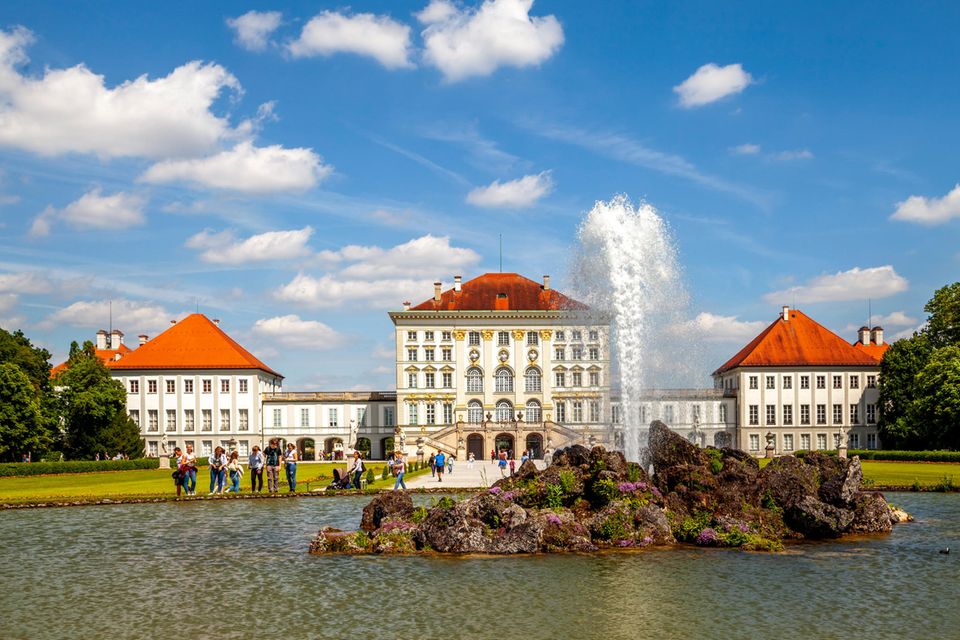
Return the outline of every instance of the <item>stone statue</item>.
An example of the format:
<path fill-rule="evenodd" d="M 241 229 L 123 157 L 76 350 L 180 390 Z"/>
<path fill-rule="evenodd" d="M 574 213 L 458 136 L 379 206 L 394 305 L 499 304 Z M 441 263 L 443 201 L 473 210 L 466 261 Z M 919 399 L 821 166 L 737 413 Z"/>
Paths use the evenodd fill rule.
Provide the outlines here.
<path fill-rule="evenodd" d="M 397 425 L 394 432 L 395 436 L 395 449 L 405 453 L 405 432 L 403 428 L 399 425 Z"/>
<path fill-rule="evenodd" d="M 166 432 L 164 432 L 161 437 L 160 442 L 161 448 L 161 452 L 164 456 L 168 454 L 167 445 L 168 440 Z"/>
<path fill-rule="evenodd" d="M 350 433 L 349 444 L 352 449 L 356 449 L 357 445 L 359 426 L 355 420 L 351 419 L 350 422 Z"/>

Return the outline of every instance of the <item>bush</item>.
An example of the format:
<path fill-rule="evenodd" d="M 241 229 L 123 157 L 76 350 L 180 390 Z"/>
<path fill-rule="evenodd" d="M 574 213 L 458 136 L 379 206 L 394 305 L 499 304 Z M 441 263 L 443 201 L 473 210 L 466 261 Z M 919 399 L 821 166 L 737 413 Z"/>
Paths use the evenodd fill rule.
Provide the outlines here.
<path fill-rule="evenodd" d="M 382 470 L 381 477 L 382 481 L 388 479 L 389 475 L 389 470 L 387 466 L 384 466 Z"/>
<path fill-rule="evenodd" d="M 366 474 L 366 480 L 368 485 L 370 485 L 374 483 L 376 478 L 373 469 L 368 469 L 367 473 Z"/>
<path fill-rule="evenodd" d="M 88 473 L 93 472 L 145 469 L 159 469 L 159 461 L 155 457 L 131 460 L 72 461 L 56 462 L 13 463 L 0 463 L 0 477 L 25 476 L 55 474 Z"/>
<path fill-rule="evenodd" d="M 916 451 L 894 450 L 867 450 L 851 449 L 847 451 L 849 457 L 858 456 L 863 460 L 894 461 L 940 462 L 960 463 L 960 451 Z M 817 452 L 825 455 L 836 456 L 838 451 L 821 451 Z M 809 452 L 799 450 L 795 455 L 802 458 Z"/>

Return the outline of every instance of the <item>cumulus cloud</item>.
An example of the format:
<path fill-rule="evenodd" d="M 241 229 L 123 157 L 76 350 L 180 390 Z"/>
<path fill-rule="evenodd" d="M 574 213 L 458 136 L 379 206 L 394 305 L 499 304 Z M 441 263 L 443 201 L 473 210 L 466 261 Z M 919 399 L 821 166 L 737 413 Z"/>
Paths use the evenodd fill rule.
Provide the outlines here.
<path fill-rule="evenodd" d="M 746 87 L 753 83 L 753 79 L 750 73 L 746 72 L 739 63 L 721 67 L 713 63 L 709 63 L 702 66 L 692 75 L 679 85 L 675 86 L 672 90 L 679 95 L 680 105 L 686 108 L 697 107 L 712 103 L 725 97 L 742 92 Z"/>
<path fill-rule="evenodd" d="M 714 342 L 733 342 L 744 343 L 751 340 L 768 325 L 762 321 L 740 321 L 737 316 L 725 316 L 706 312 L 702 312 L 692 319 L 674 330 L 685 335 L 695 334 L 702 340 Z"/>
<path fill-rule="evenodd" d="M 817 276 L 805 284 L 766 294 L 764 300 L 772 304 L 780 304 L 796 302 L 800 304 L 833 301 L 876 299 L 890 296 L 908 290 L 908 281 L 897 273 L 891 265 L 860 269 L 859 266 L 846 271 Z"/>
<path fill-rule="evenodd" d="M 122 192 L 103 196 L 100 188 L 96 187 L 65 207 L 59 210 L 49 206 L 35 218 L 31 226 L 30 235 L 36 237 L 48 235 L 55 220 L 63 220 L 75 228 L 84 229 L 105 229 L 110 230 L 123 229 L 144 224 L 145 218 L 143 211 L 147 201 L 139 195 Z"/>
<path fill-rule="evenodd" d="M 103 76 L 94 73 L 82 64 L 64 69 L 46 68 L 40 77 L 22 75 L 18 68 L 29 61 L 25 50 L 34 38 L 29 30 L 18 27 L 9 31 L 0 30 L 0 146 L 13 147 L 45 155 L 56 155 L 74 152 L 95 154 L 104 157 L 128 156 L 141 157 L 189 156 L 208 152 L 223 140 L 241 135 L 243 127 L 232 128 L 227 118 L 217 116 L 210 109 L 224 91 L 241 92 L 241 87 L 236 78 L 220 65 L 193 61 L 178 67 L 166 76 L 151 80 L 145 75 L 108 88 Z"/>
<path fill-rule="evenodd" d="M 279 344 L 289 347 L 323 350 L 341 346 L 344 342 L 344 336 L 324 323 L 317 321 L 301 319 L 298 315 L 292 314 L 257 320 L 251 332 L 256 336 L 268 340 L 272 344 Z"/>
<path fill-rule="evenodd" d="M 0 293 L 27 293 L 38 294 L 49 293 L 54 290 L 54 285 L 51 279 L 47 276 L 35 271 L 25 271 L 27 272 L 6 273 L 0 274 Z"/>
<path fill-rule="evenodd" d="M 18 303 L 18 296 L 15 294 L 0 294 L 0 327 L 12 331 L 23 327 L 25 320 L 24 316 L 12 314 L 17 307 Z"/>
<path fill-rule="evenodd" d="M 427 63 L 437 67 L 448 81 L 454 82 L 472 76 L 487 76 L 502 66 L 522 67 L 539 65 L 555 54 L 564 42 L 563 28 L 555 16 L 533 17 L 529 15 L 534 0 L 487 0 L 477 9 L 462 8 L 446 0 L 432 0 L 430 4 L 416 16 L 424 26 L 422 34 L 425 47 L 424 58 Z"/>
<path fill-rule="evenodd" d="M 41 324 L 41 328 L 48 329 L 65 325 L 77 327 L 94 328 L 98 329 L 106 326 L 112 314 L 113 327 L 121 328 L 127 335 L 146 331 L 153 332 L 161 331 L 169 326 L 169 321 L 176 317 L 160 306 L 152 302 L 136 301 L 125 299 L 111 299 L 113 300 L 78 301 L 49 315 Z"/>
<path fill-rule="evenodd" d="M 406 68 L 414 66 L 410 61 L 411 47 L 410 36 L 411 28 L 386 16 L 364 13 L 349 15 L 333 11 L 323 11 L 305 24 L 299 37 L 287 45 L 288 52 L 295 57 L 328 56 L 337 53 L 350 53 L 372 57 L 387 69 Z"/>
<path fill-rule="evenodd" d="M 303 257 L 311 253 L 307 243 L 313 233 L 313 228 L 308 226 L 303 229 L 265 232 L 242 240 L 236 238 L 232 230 L 215 233 L 208 229 L 200 232 L 188 239 L 185 247 L 201 250 L 200 259 L 205 262 L 217 264 L 240 264 L 276 260 L 283 260 Z"/>
<path fill-rule="evenodd" d="M 269 38 L 280 25 L 282 18 L 282 13 L 278 11 L 261 12 L 252 10 L 235 18 L 230 18 L 226 20 L 228 26 L 234 30 L 236 43 L 249 51 L 261 51 L 267 48 Z"/>
<path fill-rule="evenodd" d="M 238 144 L 233 148 L 205 158 L 174 160 L 165 160 L 150 167 L 139 179 L 144 182 L 157 183 L 183 182 L 197 186 L 256 195 L 290 192 L 303 192 L 313 187 L 332 172 L 332 167 L 323 163 L 319 155 L 307 148 L 286 148 L 276 145 L 256 147 L 249 140 Z"/>
<path fill-rule="evenodd" d="M 806 160 L 813 159 L 815 155 L 808 149 L 799 149 L 795 150 L 786 150 L 775 153 L 771 156 L 774 160 L 783 161 Z"/>
<path fill-rule="evenodd" d="M 921 323 L 918 319 L 907 315 L 904 311 L 894 311 L 889 314 L 883 315 L 875 315 L 870 320 L 872 326 L 880 326 L 885 328 L 898 327 L 912 327 L 908 330 L 912 332 L 916 326 Z M 846 331 L 857 331 L 861 325 L 847 324 Z"/>
<path fill-rule="evenodd" d="M 424 293 L 431 291 L 431 280 L 427 279 L 394 278 L 369 280 L 361 279 L 344 279 L 338 275 L 324 274 L 318 277 L 300 272 L 291 282 L 281 287 L 275 294 L 278 300 L 315 308 L 333 308 L 354 305 L 378 308 L 396 308 L 403 299 L 425 297 Z"/>
<path fill-rule="evenodd" d="M 488 208 L 523 208 L 531 206 L 543 197 L 552 191 L 554 185 L 549 172 L 542 172 L 534 175 L 528 175 L 518 179 L 502 183 L 498 180 L 487 186 L 473 189 L 467 196 L 466 201 L 476 206 Z"/>
<path fill-rule="evenodd" d="M 758 155 L 761 151 L 761 145 L 750 143 L 744 143 L 730 149 L 731 153 L 738 155 Z"/>
<path fill-rule="evenodd" d="M 960 218 L 960 184 L 958 184 L 942 198 L 928 198 L 921 196 L 911 196 L 906 200 L 897 204 L 897 209 L 890 217 L 894 220 L 906 221 L 931 226 L 945 223 L 954 218 Z"/>

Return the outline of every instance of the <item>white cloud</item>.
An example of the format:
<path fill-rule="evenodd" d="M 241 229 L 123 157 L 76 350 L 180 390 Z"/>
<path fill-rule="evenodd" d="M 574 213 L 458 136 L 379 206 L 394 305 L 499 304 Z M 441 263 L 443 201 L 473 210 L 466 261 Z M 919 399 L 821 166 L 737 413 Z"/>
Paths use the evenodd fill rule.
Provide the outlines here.
<path fill-rule="evenodd" d="M 432 290 L 431 279 L 377 279 L 373 280 L 353 279 L 347 280 L 337 275 L 325 274 L 317 278 L 301 272 L 289 283 L 281 287 L 276 293 L 276 299 L 315 308 L 332 308 L 350 305 L 379 308 L 398 308 L 403 300 L 423 298 Z"/>
<path fill-rule="evenodd" d="M 237 44 L 250 51 L 261 51 L 267 48 L 270 35 L 281 25 L 282 13 L 278 11 L 259 12 L 252 10 L 238 17 L 226 19 L 227 25 L 235 31 Z"/>
<path fill-rule="evenodd" d="M 521 67 L 539 65 L 556 53 L 565 41 L 562 26 L 555 16 L 533 17 L 529 15 L 534 0 L 485 0 L 478 9 L 460 8 L 447 0 L 432 0 L 430 4 L 416 16 L 425 27 L 422 33 L 425 46 L 424 60 L 440 70 L 448 81 L 457 81 L 472 76 L 487 76 L 502 66 Z"/>
<path fill-rule="evenodd" d="M 199 258 L 205 262 L 219 264 L 238 264 L 276 260 L 283 260 L 303 257 L 311 253 L 307 243 L 313 233 L 312 226 L 297 230 L 273 231 L 255 235 L 239 241 L 230 229 L 219 233 L 214 233 L 209 230 L 202 231 L 188 239 L 185 245 L 190 248 L 203 250 Z"/>
<path fill-rule="evenodd" d="M 18 315 L 13 315 L 12 312 L 17 308 L 18 302 L 18 296 L 15 294 L 0 294 L 0 327 L 10 331 L 22 328 L 25 323 L 25 317 Z"/>
<path fill-rule="evenodd" d="M 795 150 L 786 150 L 775 153 L 772 155 L 772 159 L 779 161 L 810 160 L 814 158 L 814 154 L 808 149 L 799 149 Z"/>
<path fill-rule="evenodd" d="M 862 269 L 858 267 L 845 271 L 817 276 L 805 284 L 766 294 L 763 299 L 771 304 L 814 303 L 819 302 L 876 299 L 890 296 L 908 290 L 908 281 L 897 273 L 891 265 Z"/>
<path fill-rule="evenodd" d="M 684 335 L 696 335 L 699 339 L 716 342 L 733 342 L 744 343 L 751 340 L 768 325 L 762 321 L 740 321 L 737 316 L 726 316 L 718 315 L 707 312 L 703 312 L 684 324 L 676 330 Z"/>
<path fill-rule="evenodd" d="M 909 316 L 903 311 L 895 311 L 889 314 L 874 316 L 870 319 L 871 326 L 880 326 L 885 328 L 898 327 L 912 327 L 908 330 L 912 332 L 919 323 L 918 319 Z M 856 332 L 861 325 L 849 324 L 846 327 L 846 331 Z"/>
<path fill-rule="evenodd" d="M 106 327 L 112 315 L 113 326 L 122 330 L 125 334 L 132 335 L 142 332 L 158 332 L 167 328 L 171 319 L 176 317 L 162 307 L 151 302 L 132 301 L 125 299 L 114 299 L 110 301 L 106 300 L 90 301 L 78 301 L 49 315 L 41 324 L 41 328 L 48 329 L 64 325 L 97 329 Z"/>
<path fill-rule="evenodd" d="M 679 96 L 680 105 L 687 108 L 699 107 L 716 101 L 730 95 L 740 93 L 753 82 L 752 75 L 745 71 L 739 63 L 721 67 L 713 63 L 709 63 L 700 67 L 695 73 L 673 89 Z"/>
<path fill-rule="evenodd" d="M 297 315 L 288 315 L 256 320 L 252 332 L 255 336 L 289 347 L 323 350 L 341 346 L 346 338 L 341 334 L 322 322 L 302 319 Z"/>
<path fill-rule="evenodd" d="M 147 201 L 139 195 L 122 192 L 103 196 L 100 188 L 96 187 L 62 209 L 58 210 L 49 206 L 34 219 L 30 231 L 30 235 L 36 237 L 48 235 L 55 220 L 59 219 L 78 229 L 105 229 L 110 230 L 123 229 L 144 224 L 145 218 L 143 211 Z"/>
<path fill-rule="evenodd" d="M 23 76 L 17 69 L 28 61 L 25 50 L 34 38 L 29 30 L 19 27 L 9 31 L 0 31 L 0 146 L 13 147 L 45 155 L 55 155 L 73 152 L 103 156 L 157 157 L 194 155 L 211 151 L 220 141 L 241 135 L 243 127 L 232 129 L 227 118 L 217 117 L 210 108 L 225 90 L 240 93 L 241 87 L 237 79 L 221 66 L 193 61 L 178 67 L 166 76 L 151 80 L 144 75 L 111 88 L 106 87 L 104 76 L 94 73 L 82 64 L 64 69 L 46 68 L 40 77 Z"/>
<path fill-rule="evenodd" d="M 476 206 L 490 208 L 523 208 L 531 206 L 543 197 L 552 191 L 554 185 L 549 172 L 544 171 L 538 174 L 528 175 L 515 180 L 502 183 L 498 180 L 487 186 L 473 189 L 467 196 L 466 201 Z"/>
<path fill-rule="evenodd" d="M 745 143 L 732 148 L 731 148 L 730 152 L 739 155 L 758 155 L 761 151 L 761 146 L 757 144 Z"/>
<path fill-rule="evenodd" d="M 954 218 L 960 218 L 960 184 L 958 184 L 947 194 L 941 198 L 928 198 L 921 196 L 911 196 L 906 200 L 897 204 L 897 209 L 890 217 L 894 220 L 913 222 L 931 226 L 944 223 Z"/>
<path fill-rule="evenodd" d="M 347 15 L 332 11 L 323 11 L 305 24 L 299 38 L 286 46 L 293 57 L 304 57 L 320 55 L 327 56 L 341 52 L 351 53 L 372 57 L 389 69 L 413 67 L 410 61 L 411 46 L 410 37 L 411 28 L 388 17 L 365 13 Z"/>
<path fill-rule="evenodd" d="M 285 148 L 278 145 L 256 147 L 249 141 L 238 143 L 232 150 L 226 150 L 205 158 L 162 161 L 149 168 L 139 179 L 145 182 L 156 183 L 184 182 L 197 186 L 257 195 L 287 192 L 303 192 L 313 187 L 332 172 L 332 167 L 322 163 L 322 159 L 309 148 Z"/>

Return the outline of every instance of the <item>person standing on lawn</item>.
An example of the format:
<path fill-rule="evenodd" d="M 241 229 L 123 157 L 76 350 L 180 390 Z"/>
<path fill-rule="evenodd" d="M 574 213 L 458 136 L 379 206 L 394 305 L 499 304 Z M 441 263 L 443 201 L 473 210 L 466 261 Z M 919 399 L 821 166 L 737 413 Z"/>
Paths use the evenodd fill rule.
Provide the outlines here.
<path fill-rule="evenodd" d="M 435 456 L 436 473 L 438 480 L 438 482 L 442 482 L 442 476 L 445 470 L 446 458 L 445 454 L 441 451 Z"/>
<path fill-rule="evenodd" d="M 277 439 L 271 439 L 269 446 L 264 450 L 265 464 L 268 488 L 268 493 L 277 493 L 279 490 L 279 473 L 283 451 L 279 446 Z"/>
<path fill-rule="evenodd" d="M 261 493 L 263 485 L 263 473 L 265 462 L 265 456 L 260 450 L 259 446 L 254 445 L 249 456 L 248 464 L 251 475 L 251 480 L 252 484 L 251 489 L 253 493 Z"/>
<path fill-rule="evenodd" d="M 176 488 L 177 497 L 180 498 L 183 484 L 182 450 L 179 447 L 174 447 L 173 455 L 176 466 L 175 470 L 171 474 L 174 480 Z"/>
<path fill-rule="evenodd" d="M 394 463 L 394 471 L 396 474 L 396 478 L 394 490 L 397 490 L 400 486 L 406 491 L 406 486 L 404 480 L 404 476 L 406 467 L 403 454 L 399 453 L 395 456 Z"/>
<path fill-rule="evenodd" d="M 217 446 L 214 451 L 214 455 L 209 458 L 211 477 L 210 495 L 219 494 L 223 494 L 226 478 L 226 469 L 228 461 L 223 446 Z"/>
<path fill-rule="evenodd" d="M 188 496 L 195 495 L 197 472 L 197 457 L 194 451 L 193 445 L 188 443 L 181 459 L 181 469 L 184 473 L 183 478 L 183 486 Z"/>
<path fill-rule="evenodd" d="M 297 463 L 298 457 L 295 445 L 292 443 L 287 443 L 287 450 L 284 457 L 286 477 L 289 487 L 289 492 L 294 493 L 296 489 L 296 481 Z"/>
<path fill-rule="evenodd" d="M 243 468 L 239 461 L 239 452 L 235 450 L 231 452 L 227 466 L 231 483 L 229 488 L 227 489 L 227 493 L 232 492 L 239 493 L 240 489 L 240 484 L 243 474 Z"/>
<path fill-rule="evenodd" d="M 363 463 L 360 451 L 355 450 L 353 455 L 354 455 L 353 465 L 349 472 L 352 479 L 352 487 L 356 489 L 361 489 L 361 478 L 366 466 Z"/>

